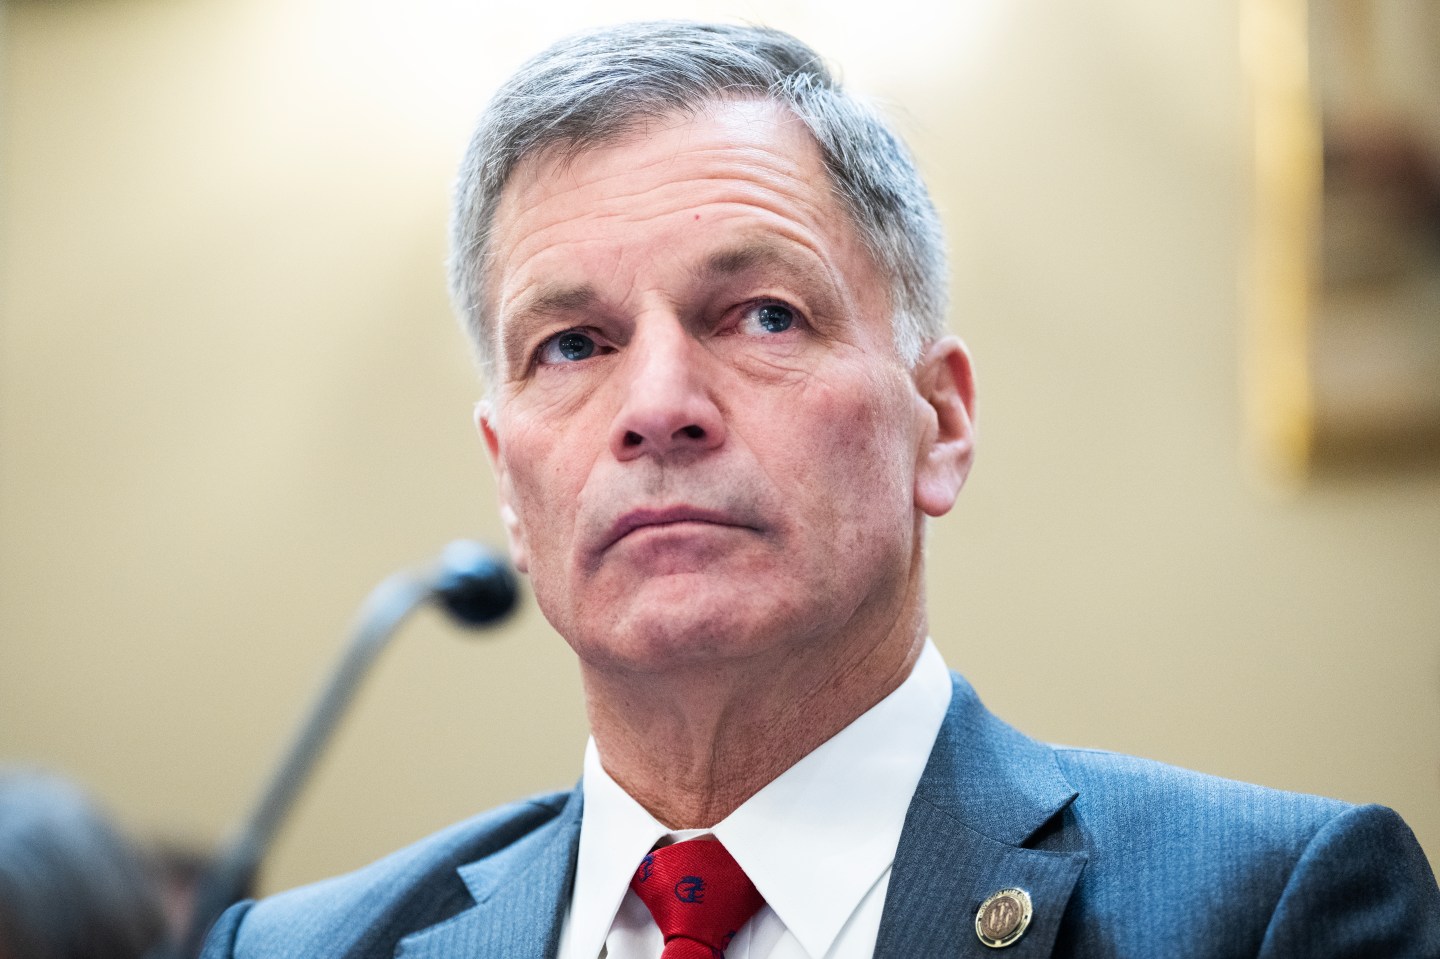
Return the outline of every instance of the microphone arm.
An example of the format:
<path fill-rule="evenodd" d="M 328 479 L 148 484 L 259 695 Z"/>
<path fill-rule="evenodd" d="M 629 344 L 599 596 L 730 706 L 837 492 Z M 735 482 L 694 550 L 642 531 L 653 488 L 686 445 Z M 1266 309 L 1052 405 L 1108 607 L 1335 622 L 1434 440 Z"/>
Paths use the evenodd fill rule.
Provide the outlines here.
<path fill-rule="evenodd" d="M 459 540 L 446 547 L 438 567 L 426 574 L 399 572 L 382 581 L 365 600 L 346 649 L 261 798 L 221 857 L 200 885 L 183 946 L 183 956 L 197 956 L 210 926 L 227 907 L 250 894 L 261 860 L 368 671 L 404 619 L 422 604 L 434 598 L 457 620 L 473 629 L 496 624 L 514 609 L 518 590 L 516 578 L 508 565 L 477 544 Z"/>

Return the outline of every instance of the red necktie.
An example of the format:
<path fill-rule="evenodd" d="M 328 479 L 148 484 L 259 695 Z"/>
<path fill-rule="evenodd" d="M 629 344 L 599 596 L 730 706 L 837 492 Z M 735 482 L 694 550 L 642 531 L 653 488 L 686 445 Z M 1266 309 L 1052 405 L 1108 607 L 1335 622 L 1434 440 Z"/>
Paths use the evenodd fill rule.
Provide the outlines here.
<path fill-rule="evenodd" d="M 660 848 L 645 857 L 629 886 L 646 905 L 665 938 L 662 959 L 723 959 L 724 951 L 735 934 L 765 902 L 763 898 L 726 849 L 717 840 L 695 839 Z"/>

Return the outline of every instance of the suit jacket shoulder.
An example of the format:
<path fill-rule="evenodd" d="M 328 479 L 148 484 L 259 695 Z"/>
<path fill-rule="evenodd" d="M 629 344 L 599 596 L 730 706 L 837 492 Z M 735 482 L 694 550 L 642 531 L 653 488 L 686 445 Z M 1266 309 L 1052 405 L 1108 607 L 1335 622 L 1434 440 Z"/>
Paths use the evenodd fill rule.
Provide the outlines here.
<path fill-rule="evenodd" d="M 402 939 L 414 933 L 443 927 L 485 900 L 496 898 L 495 868 L 508 875 L 525 873 L 527 862 L 556 872 L 554 881 L 568 884 L 567 869 L 573 869 L 573 853 L 580 815 L 580 791 L 549 794 L 506 805 L 443 830 L 352 873 L 272 896 L 262 901 L 236 904 L 219 919 L 207 939 L 203 959 L 226 957 L 303 957 L 307 959 L 392 957 Z"/>
<path fill-rule="evenodd" d="M 1057 748 L 1057 761 L 1079 793 L 1077 801 L 1035 842 L 1044 849 L 1084 849 L 1088 865 L 1061 934 L 1083 955 L 1129 955 L 1162 942 L 1171 955 L 1187 955 L 1187 943 L 1204 943 L 1209 956 L 1440 956 L 1440 894 L 1428 863 L 1408 827 L 1394 811 L 1250 785 L 1108 752 Z M 1158 904 L 1139 907 L 1158 890 L 1171 890 Z"/>

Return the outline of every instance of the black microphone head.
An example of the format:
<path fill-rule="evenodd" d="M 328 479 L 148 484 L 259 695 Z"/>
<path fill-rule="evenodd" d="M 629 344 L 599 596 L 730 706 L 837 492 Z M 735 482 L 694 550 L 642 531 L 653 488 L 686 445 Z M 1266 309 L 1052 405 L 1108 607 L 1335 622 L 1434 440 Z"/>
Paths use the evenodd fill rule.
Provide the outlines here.
<path fill-rule="evenodd" d="M 473 541 L 457 540 L 443 550 L 433 589 L 434 594 L 453 617 L 464 625 L 475 627 L 491 625 L 506 617 L 515 607 L 518 596 L 518 580 L 507 561 L 485 547 Z"/>

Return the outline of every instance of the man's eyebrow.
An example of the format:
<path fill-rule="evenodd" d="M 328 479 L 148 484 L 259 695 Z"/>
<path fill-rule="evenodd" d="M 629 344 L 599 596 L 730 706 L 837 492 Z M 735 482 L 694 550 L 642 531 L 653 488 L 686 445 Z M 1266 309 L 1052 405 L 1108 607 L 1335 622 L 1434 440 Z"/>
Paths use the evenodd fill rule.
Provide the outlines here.
<path fill-rule="evenodd" d="M 503 354 L 507 359 L 522 359 L 532 327 L 544 318 L 583 311 L 591 307 L 599 298 L 594 288 L 587 284 L 575 285 L 543 284 L 536 292 L 523 298 L 517 307 L 506 313 L 502 336 Z"/>
<path fill-rule="evenodd" d="M 802 272 L 807 274 L 815 272 L 815 264 L 806 257 L 796 256 L 780 244 L 763 240 L 756 240 L 715 252 L 706 259 L 696 271 L 698 277 L 706 280 L 733 276 L 761 266 L 778 266 L 789 272 Z"/>

